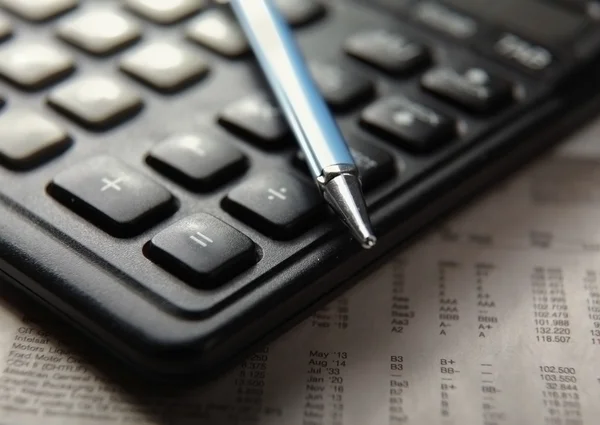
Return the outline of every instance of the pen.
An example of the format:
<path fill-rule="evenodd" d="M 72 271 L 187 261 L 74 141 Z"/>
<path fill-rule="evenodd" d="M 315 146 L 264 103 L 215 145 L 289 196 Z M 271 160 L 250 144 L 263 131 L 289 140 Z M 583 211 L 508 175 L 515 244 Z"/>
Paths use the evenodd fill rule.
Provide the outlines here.
<path fill-rule="evenodd" d="M 311 172 L 325 200 L 342 220 L 364 248 L 372 248 L 376 242 L 362 190 L 357 167 L 346 143 L 319 90 L 314 82 L 292 32 L 287 23 L 271 0 L 229 0 L 230 5 L 285 116 L 306 157 Z"/>

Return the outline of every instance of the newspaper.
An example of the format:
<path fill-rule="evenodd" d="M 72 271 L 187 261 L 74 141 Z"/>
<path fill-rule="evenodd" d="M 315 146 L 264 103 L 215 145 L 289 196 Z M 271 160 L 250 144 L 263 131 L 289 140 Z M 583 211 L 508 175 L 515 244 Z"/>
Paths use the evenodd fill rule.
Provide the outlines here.
<path fill-rule="evenodd" d="M 430 233 L 344 295 L 223 376 L 206 386 L 173 392 L 157 388 L 135 389 L 95 367 L 91 359 L 61 339 L 70 330 L 53 325 L 52 318 L 40 316 L 33 305 L 15 302 L 10 288 L 0 286 L 0 425 L 59 424 L 159 424 L 384 425 L 417 424 L 450 425 L 598 425 L 600 416 L 600 143 L 596 143 L 600 121 L 578 134 L 570 143 L 526 168 Z"/>

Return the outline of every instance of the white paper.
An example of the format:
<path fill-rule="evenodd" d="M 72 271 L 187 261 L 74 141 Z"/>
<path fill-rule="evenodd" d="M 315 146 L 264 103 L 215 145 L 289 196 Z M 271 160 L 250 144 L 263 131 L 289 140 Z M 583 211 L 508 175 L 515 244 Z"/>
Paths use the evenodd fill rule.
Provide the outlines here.
<path fill-rule="evenodd" d="M 600 122 L 577 135 L 571 143 L 504 182 L 492 192 L 432 232 L 339 299 L 206 388 L 183 391 L 175 395 L 148 388 L 144 392 L 125 387 L 96 370 L 49 335 L 48 329 L 57 334 L 49 318 L 36 316 L 35 307 L 15 310 L 7 299 L 0 307 L 0 425 L 57 424 L 156 424 L 381 425 L 419 424 L 448 425 L 598 425 L 600 416 L 600 142 Z"/>

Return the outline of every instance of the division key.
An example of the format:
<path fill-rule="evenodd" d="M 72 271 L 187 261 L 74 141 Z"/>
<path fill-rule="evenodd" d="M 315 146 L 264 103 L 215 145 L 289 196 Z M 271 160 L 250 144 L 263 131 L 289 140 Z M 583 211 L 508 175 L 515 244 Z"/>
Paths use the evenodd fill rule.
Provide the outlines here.
<path fill-rule="evenodd" d="M 263 233 L 275 239 L 288 239 L 296 236 L 306 229 L 316 217 L 322 205 L 322 199 L 316 186 L 307 183 L 290 174 L 282 172 L 269 172 L 249 179 L 232 190 L 223 202 L 223 206 L 227 211 L 240 220 L 254 227 Z"/>

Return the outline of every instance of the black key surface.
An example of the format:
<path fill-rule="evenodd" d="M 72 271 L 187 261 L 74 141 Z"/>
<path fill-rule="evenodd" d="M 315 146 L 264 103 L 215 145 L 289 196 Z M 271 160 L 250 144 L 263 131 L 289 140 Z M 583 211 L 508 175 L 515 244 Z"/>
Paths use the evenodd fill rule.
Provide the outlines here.
<path fill-rule="evenodd" d="M 71 55 L 64 50 L 44 42 L 21 42 L 10 43 L 0 49 L 0 74 L 12 83 L 22 88 L 29 89 L 39 89 L 47 86 L 63 78 L 71 73 L 75 69 L 75 64 Z"/>
<path fill-rule="evenodd" d="M 275 5 L 279 8 L 279 10 L 288 23 L 293 26 L 298 26 L 305 25 L 323 16 L 326 11 L 324 4 L 319 0 L 274 0 Z"/>
<path fill-rule="evenodd" d="M 79 0 L 0 0 L 0 6 L 19 16 L 24 19 L 36 22 L 44 21 L 53 18 L 74 8 L 79 4 Z"/>
<path fill-rule="evenodd" d="M 177 134 L 160 143 L 151 150 L 146 161 L 157 170 L 194 191 L 209 191 L 240 175 L 247 166 L 247 159 L 245 155 L 227 141 L 215 135 L 185 134 Z"/>
<path fill-rule="evenodd" d="M 186 34 L 187 38 L 197 43 L 222 55 L 233 58 L 244 55 L 249 52 L 250 48 L 246 38 L 241 29 L 231 14 L 219 9 L 213 9 L 205 12 L 190 22 L 186 29 Z"/>
<path fill-rule="evenodd" d="M 411 3 L 413 6 L 410 12 L 410 17 L 420 24 L 428 27 L 447 36 L 461 40 L 470 40 L 480 36 L 482 32 L 478 21 L 456 9 L 448 7 L 437 0 L 423 0 Z M 485 3 L 481 2 L 482 6 Z"/>
<path fill-rule="evenodd" d="M 104 55 L 113 53 L 129 45 L 139 39 L 141 35 L 141 28 L 138 24 L 128 17 L 112 10 L 96 10 L 86 11 L 72 17 L 68 17 L 61 21 L 57 28 L 57 35 L 63 40 L 89 53 L 99 55 Z"/>
<path fill-rule="evenodd" d="M 365 192 L 370 190 L 389 180 L 395 175 L 396 169 L 393 156 L 387 151 L 358 137 L 347 137 L 346 140 L 354 160 L 359 170 L 362 187 Z M 305 161 L 305 157 L 303 152 L 299 151 L 294 162 L 300 168 L 308 174 L 309 170 Z"/>
<path fill-rule="evenodd" d="M 108 77 L 94 75 L 79 78 L 58 87 L 49 94 L 48 101 L 50 105 L 79 123 L 92 129 L 106 129 L 119 123 L 132 115 L 142 107 L 142 99 L 129 86 Z"/>
<path fill-rule="evenodd" d="M 527 73 L 536 76 L 542 75 L 553 68 L 558 64 L 558 59 L 553 51 L 549 48 L 534 41 L 530 40 L 509 32 L 494 33 L 489 36 L 478 39 L 477 48 L 485 53 L 493 53 L 495 58 L 509 65 Z"/>
<path fill-rule="evenodd" d="M 51 195 L 67 207 L 110 234 L 119 237 L 133 236 L 151 227 L 174 211 L 174 198 L 166 189 L 149 178 L 111 157 L 102 156 L 93 158 L 67 169 L 55 177 L 48 188 Z"/>
<path fill-rule="evenodd" d="M 182 20 L 198 12 L 207 4 L 207 0 L 124 0 L 126 7 L 130 10 L 147 19 L 159 24 L 172 24 Z"/>
<path fill-rule="evenodd" d="M 347 110 L 368 99 L 374 94 L 374 85 L 371 80 L 363 76 L 344 67 L 329 63 L 319 62 L 311 62 L 310 67 L 311 73 L 322 95 L 330 106 L 332 110 L 337 111 Z"/>
<path fill-rule="evenodd" d="M 286 239 L 296 236 L 308 226 L 318 214 L 320 208 L 323 204 L 322 199 L 315 185 L 309 184 L 290 174 L 276 171 L 250 178 L 232 190 L 223 201 L 223 207 L 230 213 L 240 220 L 247 223 L 268 236 L 278 239 Z"/>
<path fill-rule="evenodd" d="M 238 134 L 256 143 L 265 148 L 278 148 L 283 146 L 290 133 L 290 130 L 280 110 L 272 100 L 268 96 L 261 94 L 255 94 L 236 101 L 225 108 L 220 114 L 218 119 L 221 125 Z"/>
<path fill-rule="evenodd" d="M 361 124 L 373 132 L 386 138 L 394 144 L 411 151 L 423 153 L 430 152 L 454 139 L 456 134 L 455 121 L 451 118 L 427 106 L 403 96 L 398 95 L 384 98 L 366 108 L 361 115 Z"/>
<path fill-rule="evenodd" d="M 66 150 L 70 146 L 71 141 L 65 129 L 39 113 L 26 109 L 11 109 L 0 114 L 0 163 L 8 168 L 17 169 L 27 169 L 32 168 L 48 161 Z"/>
<path fill-rule="evenodd" d="M 124 55 L 121 60 L 120 65 L 121 70 L 159 91 L 166 92 L 174 92 L 182 89 L 199 80 L 209 72 L 209 67 L 208 63 L 201 54 L 186 47 L 175 43 L 156 41 L 140 47 Z"/>
<path fill-rule="evenodd" d="M 387 30 L 380 29 L 378 30 L 369 30 L 354 35 L 347 39 L 344 46 L 346 53 L 353 57 L 391 74 L 397 75 L 411 73 L 430 61 L 430 55 L 428 49 L 422 44 L 409 39 L 401 34 Z"/>
<path fill-rule="evenodd" d="M 149 245 L 148 252 L 149 258 L 173 274 L 178 276 L 194 287 L 205 288 L 211 288 L 238 274 L 256 263 L 256 250 L 253 241 L 231 226 L 209 214 L 199 213 L 179 221 L 154 237 Z"/>
<path fill-rule="evenodd" d="M 494 111 L 509 103 L 512 98 L 512 85 L 507 81 L 493 75 L 481 68 L 475 67 L 460 69 L 456 69 L 448 67 L 439 67 L 429 71 L 422 76 L 421 83 L 422 87 L 432 93 L 442 98 L 450 101 L 472 112 L 485 113 Z"/>

